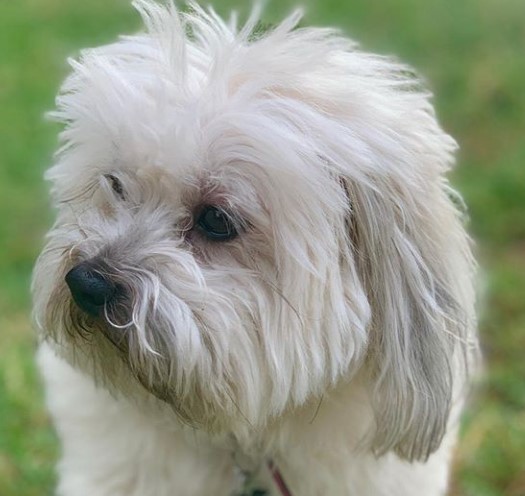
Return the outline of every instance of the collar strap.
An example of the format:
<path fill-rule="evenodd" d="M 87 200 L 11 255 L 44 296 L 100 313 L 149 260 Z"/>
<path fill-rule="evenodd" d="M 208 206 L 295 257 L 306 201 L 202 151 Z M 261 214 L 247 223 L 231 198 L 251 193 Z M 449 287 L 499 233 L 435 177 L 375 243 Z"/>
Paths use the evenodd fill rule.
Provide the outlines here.
<path fill-rule="evenodd" d="M 266 464 L 272 476 L 274 482 L 279 491 L 281 496 L 293 496 L 285 481 L 279 469 L 275 464 L 272 459 L 268 459 Z"/>
<path fill-rule="evenodd" d="M 260 459 L 258 464 L 254 464 L 250 457 L 242 456 L 242 452 L 233 450 L 232 455 L 234 462 L 242 481 L 242 489 L 240 494 L 243 496 L 263 496 L 267 494 L 265 490 L 254 489 L 254 483 L 258 473 L 264 466 L 269 471 L 274 485 L 279 492 L 275 493 L 279 496 L 293 496 L 280 470 L 272 458 Z"/>

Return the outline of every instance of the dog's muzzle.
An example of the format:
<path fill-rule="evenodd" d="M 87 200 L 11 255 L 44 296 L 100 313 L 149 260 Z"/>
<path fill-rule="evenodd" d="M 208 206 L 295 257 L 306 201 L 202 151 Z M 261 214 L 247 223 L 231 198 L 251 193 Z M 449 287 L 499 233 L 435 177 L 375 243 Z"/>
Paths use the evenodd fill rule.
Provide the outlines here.
<path fill-rule="evenodd" d="M 69 288 L 74 301 L 81 310 L 92 316 L 100 316 L 107 304 L 114 300 L 117 294 L 117 287 L 111 279 L 102 273 L 93 262 L 86 261 L 77 265 L 70 270 L 64 278 Z"/>

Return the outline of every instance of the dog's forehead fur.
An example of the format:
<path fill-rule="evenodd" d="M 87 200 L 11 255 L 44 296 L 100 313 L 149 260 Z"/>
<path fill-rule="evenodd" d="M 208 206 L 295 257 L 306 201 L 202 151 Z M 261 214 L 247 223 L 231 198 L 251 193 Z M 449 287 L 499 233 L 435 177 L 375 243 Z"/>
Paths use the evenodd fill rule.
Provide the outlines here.
<path fill-rule="evenodd" d="M 319 158 L 331 154 L 325 162 L 336 168 L 341 159 L 347 164 L 349 150 L 356 180 L 372 175 L 393 173 L 386 168 L 395 167 L 405 176 L 437 173 L 453 159 L 442 152 L 454 150 L 454 142 L 436 127 L 427 93 L 415 91 L 417 82 L 407 68 L 390 60 L 358 51 L 355 45 L 332 30 L 311 28 L 294 29 L 300 18 L 298 11 L 274 29 L 254 36 L 259 14 L 256 8 L 243 29 L 237 30 L 235 18 L 226 23 L 212 12 L 205 12 L 196 5 L 185 14 L 143 0 L 134 4 L 140 11 L 148 30 L 147 34 L 125 37 L 111 45 L 84 51 L 80 61 L 71 61 L 74 71 L 63 86 L 54 117 L 68 126 L 61 136 L 66 148 L 82 149 L 73 161 L 76 168 L 88 168 L 91 173 L 98 167 L 157 165 L 172 170 L 181 179 L 194 169 L 247 160 L 268 167 L 291 168 L 299 162 L 301 171 L 292 171 L 297 175 L 307 174 L 308 157 L 319 168 Z M 433 135 L 434 143 L 426 139 L 423 154 L 438 156 L 434 168 L 407 169 L 422 132 Z M 377 164 L 377 150 L 370 151 L 377 143 L 382 153 L 397 156 L 397 162 Z M 346 140 L 345 157 L 337 156 L 338 149 L 330 142 Z M 61 171 L 60 162 L 47 176 L 55 179 L 71 173 Z"/>

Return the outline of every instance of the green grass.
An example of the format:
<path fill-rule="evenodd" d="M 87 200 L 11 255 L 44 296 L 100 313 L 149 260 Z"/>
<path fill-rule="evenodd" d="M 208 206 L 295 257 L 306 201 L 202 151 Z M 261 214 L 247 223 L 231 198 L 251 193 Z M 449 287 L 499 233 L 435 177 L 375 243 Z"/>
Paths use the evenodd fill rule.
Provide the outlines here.
<path fill-rule="evenodd" d="M 461 143 L 460 165 L 452 177 L 470 205 L 471 229 L 478 244 L 478 254 L 484 269 L 485 293 L 480 309 L 483 315 L 481 330 L 487 370 L 463 422 L 461 441 L 455 459 L 452 490 L 454 496 L 525 496 L 525 271 L 525 7 L 522 0 L 351 0 L 318 0 L 309 4 L 307 23 L 340 26 L 370 50 L 394 54 L 414 65 L 427 79 L 436 96 L 436 104 L 442 123 Z M 125 0 L 92 0 L 85 2 L 70 0 L 7 0 L 0 3 L 0 485 L 1 496 L 26 496 L 51 494 L 54 477 L 53 466 L 59 451 L 44 409 L 42 393 L 33 362 L 34 338 L 30 327 L 28 286 L 31 268 L 51 218 L 41 177 L 44 169 L 51 163 L 57 128 L 41 119 L 44 112 L 52 107 L 55 89 L 68 70 L 64 59 L 82 47 L 112 41 L 118 33 L 135 31 L 139 25 L 138 18 Z M 266 12 L 270 23 L 295 2 L 273 0 Z M 218 6 L 221 12 L 236 2 L 222 0 Z"/>

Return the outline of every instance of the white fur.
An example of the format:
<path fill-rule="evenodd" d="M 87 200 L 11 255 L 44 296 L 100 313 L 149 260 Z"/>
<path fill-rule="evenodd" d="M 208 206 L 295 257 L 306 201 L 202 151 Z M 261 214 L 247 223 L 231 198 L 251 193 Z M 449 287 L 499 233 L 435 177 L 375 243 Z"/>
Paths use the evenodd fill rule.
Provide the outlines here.
<path fill-rule="evenodd" d="M 429 99 L 410 69 L 386 58 L 361 52 L 353 43 L 329 29 L 296 29 L 301 14 L 295 13 L 269 32 L 256 35 L 257 7 L 242 30 L 193 4 L 187 14 L 146 0 L 136 0 L 148 31 L 83 53 L 60 92 L 54 117 L 65 125 L 56 164 L 48 171 L 58 218 L 34 272 L 35 319 L 42 336 L 40 362 L 48 388 L 49 405 L 64 447 L 58 493 L 63 496 L 147 495 L 229 495 L 240 489 L 232 452 L 258 464 L 266 457 L 276 460 L 295 496 L 332 495 L 444 495 L 448 465 L 475 339 L 473 264 L 468 240 L 444 175 L 453 163 L 454 141 L 439 128 Z M 90 319 L 74 306 L 63 276 L 78 262 L 95 259 L 103 261 L 108 276 L 130 288 L 121 321 L 108 308 L 105 318 Z M 202 205 L 216 205 L 230 213 L 237 225 L 240 236 L 227 242 L 210 242 L 193 225 Z M 124 199 L 112 192 L 108 173 L 122 181 Z M 260 484 L 271 486 L 267 473 L 259 471 Z"/>

